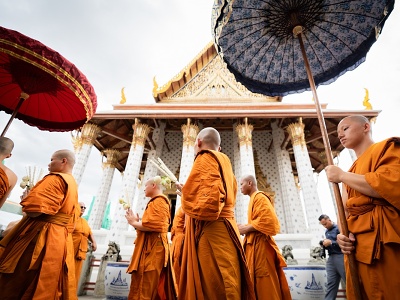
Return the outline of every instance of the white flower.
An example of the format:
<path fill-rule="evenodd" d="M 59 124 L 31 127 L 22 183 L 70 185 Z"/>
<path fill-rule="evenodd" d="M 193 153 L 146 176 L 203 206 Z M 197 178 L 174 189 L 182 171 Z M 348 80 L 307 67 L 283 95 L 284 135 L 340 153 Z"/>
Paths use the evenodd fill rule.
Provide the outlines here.
<path fill-rule="evenodd" d="M 27 187 L 28 186 L 27 182 L 23 181 L 20 183 L 20 187 L 23 189 Z"/>
<path fill-rule="evenodd" d="M 130 206 L 128 203 L 124 203 L 123 206 L 124 209 L 127 210 L 131 207 Z"/>

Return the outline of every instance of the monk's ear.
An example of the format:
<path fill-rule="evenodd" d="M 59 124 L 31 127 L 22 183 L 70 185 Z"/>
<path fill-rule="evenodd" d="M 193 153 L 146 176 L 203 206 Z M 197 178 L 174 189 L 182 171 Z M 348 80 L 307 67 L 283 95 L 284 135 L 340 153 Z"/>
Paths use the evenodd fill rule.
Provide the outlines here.
<path fill-rule="evenodd" d="M 12 155 L 12 153 L 11 153 L 4 158 L 10 158 Z"/>

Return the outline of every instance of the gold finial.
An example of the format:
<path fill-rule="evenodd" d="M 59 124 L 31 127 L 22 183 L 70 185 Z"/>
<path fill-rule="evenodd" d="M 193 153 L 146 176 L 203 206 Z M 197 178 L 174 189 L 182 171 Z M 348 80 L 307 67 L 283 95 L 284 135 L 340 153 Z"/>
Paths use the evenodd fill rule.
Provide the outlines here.
<path fill-rule="evenodd" d="M 153 79 L 153 88 L 152 92 L 154 97 L 157 97 L 158 84 L 156 80 L 156 76 L 154 76 Z"/>
<path fill-rule="evenodd" d="M 121 90 L 121 97 L 120 104 L 122 104 L 126 103 L 126 98 L 124 92 L 125 87 L 124 86 Z"/>
<path fill-rule="evenodd" d="M 364 107 L 365 105 L 365 110 L 372 110 L 372 106 L 369 101 L 370 100 L 369 97 L 369 93 L 368 89 L 364 88 L 365 90 L 365 96 L 363 102 Z"/>

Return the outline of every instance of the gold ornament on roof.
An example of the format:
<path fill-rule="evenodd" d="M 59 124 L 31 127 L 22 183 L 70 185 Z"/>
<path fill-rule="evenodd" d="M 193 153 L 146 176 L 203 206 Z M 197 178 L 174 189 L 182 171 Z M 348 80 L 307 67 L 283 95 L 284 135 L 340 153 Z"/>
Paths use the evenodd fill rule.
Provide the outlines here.
<path fill-rule="evenodd" d="M 368 89 L 364 88 L 365 90 L 365 94 L 363 102 L 363 104 L 365 108 L 365 110 L 372 110 L 372 106 L 369 101 L 370 101 L 369 97 L 369 93 Z"/>
<path fill-rule="evenodd" d="M 120 104 L 125 104 L 126 102 L 126 98 L 124 92 L 125 87 L 124 86 L 121 90 L 121 97 Z"/>

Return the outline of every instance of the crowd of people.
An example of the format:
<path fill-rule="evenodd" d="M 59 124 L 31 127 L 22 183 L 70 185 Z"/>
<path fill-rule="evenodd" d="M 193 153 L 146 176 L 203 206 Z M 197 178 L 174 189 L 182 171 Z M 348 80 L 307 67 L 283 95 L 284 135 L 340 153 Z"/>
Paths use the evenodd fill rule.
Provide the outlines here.
<path fill-rule="evenodd" d="M 257 180 L 253 174 L 243 174 L 237 183 L 230 160 L 221 150 L 221 137 L 216 129 L 208 127 L 200 131 L 195 142 L 195 157 L 192 169 L 184 184 L 176 183 L 182 206 L 177 209 L 171 231 L 172 246 L 168 240 L 168 230 L 171 223 L 171 203 L 163 193 L 163 182 L 158 175 L 145 182 L 145 196 L 150 198 L 141 217 L 129 208 L 126 213 L 126 221 L 135 228 L 137 235 L 133 254 L 127 272 L 132 275 L 128 299 L 273 299 L 291 299 L 291 293 L 283 269 L 287 265 L 273 237 L 281 231 L 271 198 L 257 188 Z M 400 249 L 400 188 L 400 138 L 391 138 L 378 143 L 373 142 L 370 122 L 363 116 L 348 116 L 338 124 L 338 136 L 344 147 L 355 150 L 357 159 L 348 172 L 336 166 L 327 166 L 325 170 L 329 181 L 342 184 L 342 198 L 346 213 L 346 220 L 350 234 L 346 236 L 340 233 L 340 227 L 333 223 L 327 215 L 321 215 L 319 221 L 326 229 L 326 238 L 320 243 L 329 253 L 326 269 L 328 278 L 326 299 L 335 299 L 340 280 L 346 281 L 347 299 L 358 299 L 350 274 L 357 272 L 362 299 L 400 299 L 396 291 L 400 285 L 400 269 L 396 257 Z M 0 243 L 0 299 L 75 299 L 80 270 L 90 240 L 94 251 L 97 245 L 90 228 L 81 216 L 85 207 L 84 203 L 78 203 L 77 186 L 72 174 L 74 155 L 70 150 L 59 150 L 52 155 L 48 174 L 22 197 L 21 204 L 25 216 L 9 230 Z M 250 196 L 247 224 L 237 224 L 234 213 L 239 185 L 241 194 Z M 16 175 L 2 164 L 0 171 L 2 204 L 16 182 Z M 9 139 L 1 138 L 0 153 L 3 159 L 10 157 L 13 145 Z M 355 255 L 356 266 L 350 266 L 346 255 Z"/>

